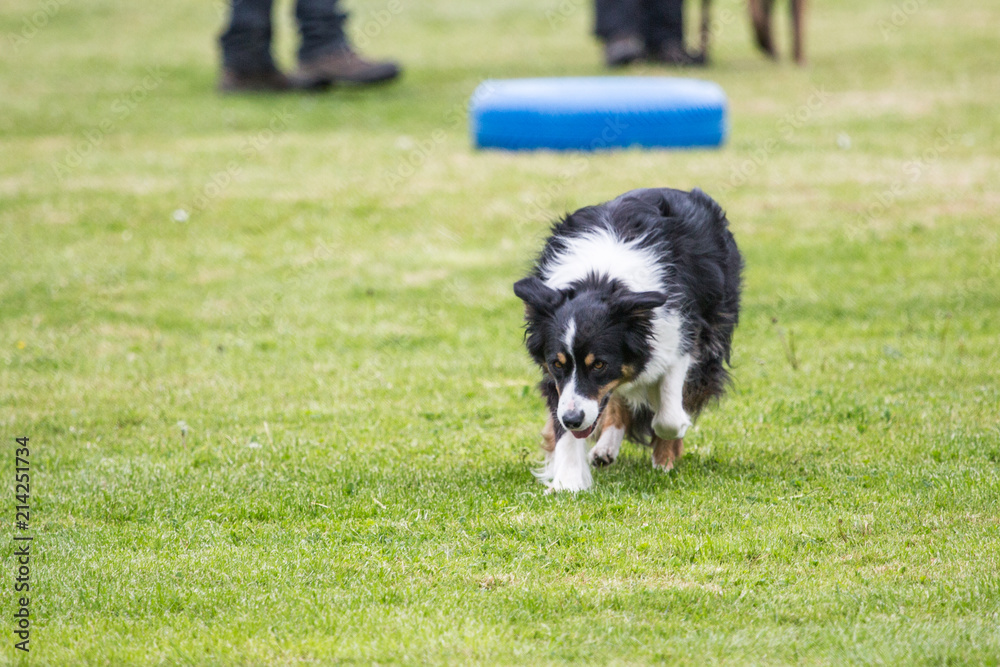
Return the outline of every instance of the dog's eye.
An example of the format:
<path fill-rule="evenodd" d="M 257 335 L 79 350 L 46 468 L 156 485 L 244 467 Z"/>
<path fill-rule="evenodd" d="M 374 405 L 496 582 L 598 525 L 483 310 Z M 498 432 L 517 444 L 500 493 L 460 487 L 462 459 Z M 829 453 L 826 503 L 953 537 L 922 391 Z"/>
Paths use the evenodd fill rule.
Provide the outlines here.
<path fill-rule="evenodd" d="M 594 370 L 603 370 L 608 365 L 603 361 L 597 360 L 599 361 L 594 362 L 593 366 L 592 366 Z"/>
<path fill-rule="evenodd" d="M 564 367 L 564 363 L 558 360 L 557 360 L 552 363 L 552 364 L 554 368 L 561 369 Z"/>

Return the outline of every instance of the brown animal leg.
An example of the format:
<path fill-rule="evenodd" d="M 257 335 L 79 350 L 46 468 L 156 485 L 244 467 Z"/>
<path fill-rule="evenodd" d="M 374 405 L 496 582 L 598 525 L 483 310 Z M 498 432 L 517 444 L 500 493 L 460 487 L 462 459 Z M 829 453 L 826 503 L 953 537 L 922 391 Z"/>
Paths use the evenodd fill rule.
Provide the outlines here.
<path fill-rule="evenodd" d="M 806 0 L 791 0 L 793 39 L 793 55 L 797 64 L 801 65 L 805 64 L 804 43 L 804 19 Z"/>
<path fill-rule="evenodd" d="M 653 447 L 652 459 L 653 467 L 660 470 L 667 472 L 673 469 L 675 461 L 681 457 L 683 453 L 683 439 L 665 440 L 654 436 L 652 443 Z"/>
<path fill-rule="evenodd" d="M 748 6 L 753 27 L 756 41 L 760 49 L 773 58 L 777 58 L 777 54 L 772 37 L 771 24 L 771 16 L 773 4 L 773 0 L 748 0 Z"/>

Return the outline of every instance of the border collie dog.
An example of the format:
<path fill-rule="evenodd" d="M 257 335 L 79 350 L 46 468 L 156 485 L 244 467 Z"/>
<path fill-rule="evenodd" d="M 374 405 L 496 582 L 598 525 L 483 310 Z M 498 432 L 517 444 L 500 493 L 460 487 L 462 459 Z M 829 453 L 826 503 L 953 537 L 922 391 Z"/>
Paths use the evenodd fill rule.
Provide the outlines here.
<path fill-rule="evenodd" d="M 624 437 L 652 447 L 652 466 L 668 472 L 682 453 L 683 435 L 706 404 L 722 395 L 726 387 L 732 335 L 738 321 L 742 260 L 720 205 L 698 188 L 688 192 L 664 188 L 632 190 L 609 202 L 580 209 L 555 224 L 530 276 L 515 283 L 514 292 L 525 304 L 526 348 L 543 373 L 540 389 L 550 413 L 542 433 L 546 464 L 535 474 L 552 490 L 582 491 L 592 486 L 590 467 L 614 463 Z M 586 440 L 595 442 L 588 456 Z"/>

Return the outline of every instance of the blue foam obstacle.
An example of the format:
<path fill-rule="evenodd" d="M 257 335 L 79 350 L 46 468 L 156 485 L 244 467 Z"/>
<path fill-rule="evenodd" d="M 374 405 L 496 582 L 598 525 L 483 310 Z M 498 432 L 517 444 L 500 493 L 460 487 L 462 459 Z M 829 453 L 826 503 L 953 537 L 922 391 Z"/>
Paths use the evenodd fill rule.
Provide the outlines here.
<path fill-rule="evenodd" d="M 718 147 L 724 142 L 727 132 L 727 98 L 719 85 L 709 81 L 663 77 L 585 77 L 581 78 L 544 78 L 483 81 L 473 94 L 469 111 L 472 137 L 475 147 L 515 150 L 598 150 L 636 146 L 655 148 L 685 148 Z"/>

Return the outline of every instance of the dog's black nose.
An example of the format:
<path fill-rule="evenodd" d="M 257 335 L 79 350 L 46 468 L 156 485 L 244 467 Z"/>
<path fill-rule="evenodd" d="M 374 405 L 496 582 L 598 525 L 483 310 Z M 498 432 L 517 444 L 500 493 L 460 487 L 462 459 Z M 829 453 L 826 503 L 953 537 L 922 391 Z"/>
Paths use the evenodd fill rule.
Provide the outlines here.
<path fill-rule="evenodd" d="M 563 414 L 562 419 L 563 425 L 572 430 L 578 428 L 582 425 L 584 418 L 584 412 L 581 410 L 573 410 Z"/>

